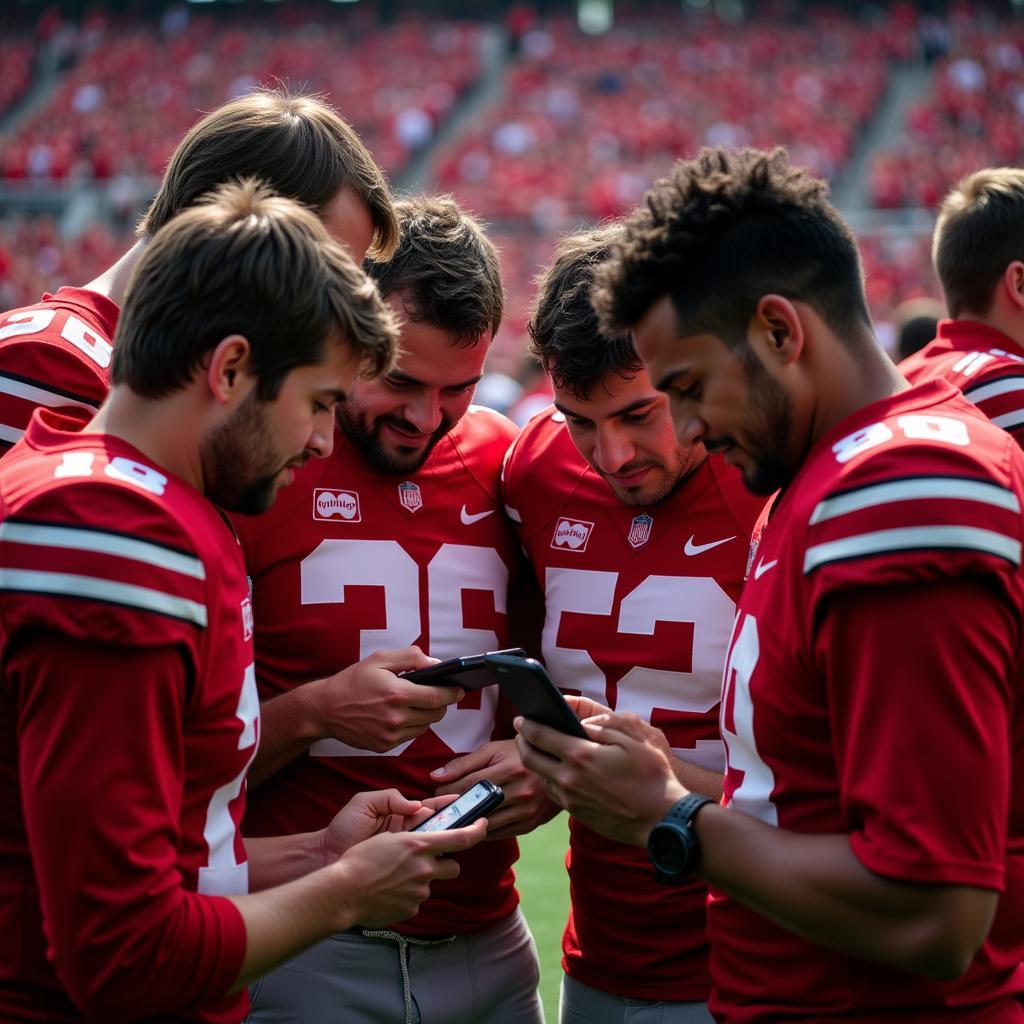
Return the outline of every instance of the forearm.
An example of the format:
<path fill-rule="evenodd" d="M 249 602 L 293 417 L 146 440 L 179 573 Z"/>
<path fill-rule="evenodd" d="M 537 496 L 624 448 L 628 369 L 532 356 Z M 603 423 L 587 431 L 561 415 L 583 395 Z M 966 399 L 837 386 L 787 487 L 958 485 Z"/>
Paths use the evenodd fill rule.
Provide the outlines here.
<path fill-rule="evenodd" d="M 702 847 L 700 874 L 714 886 L 783 927 L 811 941 L 843 953 L 934 977 L 952 977 L 965 967 L 949 949 L 949 932 L 988 932 L 977 925 L 979 904 L 987 904 L 989 919 L 995 908 L 996 894 L 968 888 L 913 884 L 888 880 L 867 870 L 853 854 L 847 835 L 808 835 L 775 828 L 733 809 L 707 805 L 697 816 L 697 831 Z"/>
<path fill-rule="evenodd" d="M 340 862 L 269 890 L 231 898 L 243 919 L 246 935 L 246 948 L 241 970 L 231 990 L 236 991 L 321 939 L 353 926 L 356 922 L 354 885 L 346 885 L 344 865 Z"/>
<path fill-rule="evenodd" d="M 317 707 L 319 680 L 296 687 L 261 704 L 261 728 L 259 748 L 247 776 L 248 787 L 257 786 L 271 777 L 293 760 L 306 752 L 311 744 L 324 737 L 320 724 Z"/>
<path fill-rule="evenodd" d="M 249 892 L 257 892 L 301 878 L 323 867 L 325 863 L 322 830 L 294 835 L 260 838 L 248 838 L 245 842 L 249 865 Z"/>
<path fill-rule="evenodd" d="M 723 774 L 682 759 L 673 754 L 671 761 L 673 771 L 678 781 L 689 791 L 708 796 L 717 801 L 721 800 L 723 789 Z"/>

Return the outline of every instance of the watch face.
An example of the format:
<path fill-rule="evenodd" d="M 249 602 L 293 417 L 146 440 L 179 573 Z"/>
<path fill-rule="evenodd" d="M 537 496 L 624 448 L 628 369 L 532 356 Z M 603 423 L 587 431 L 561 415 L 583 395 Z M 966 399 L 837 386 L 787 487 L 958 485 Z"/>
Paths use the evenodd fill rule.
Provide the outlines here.
<path fill-rule="evenodd" d="M 648 847 L 651 859 L 659 870 L 667 874 L 681 873 L 686 867 L 688 858 L 686 845 L 683 838 L 677 830 L 670 825 L 662 824 L 655 827 L 650 834 Z"/>

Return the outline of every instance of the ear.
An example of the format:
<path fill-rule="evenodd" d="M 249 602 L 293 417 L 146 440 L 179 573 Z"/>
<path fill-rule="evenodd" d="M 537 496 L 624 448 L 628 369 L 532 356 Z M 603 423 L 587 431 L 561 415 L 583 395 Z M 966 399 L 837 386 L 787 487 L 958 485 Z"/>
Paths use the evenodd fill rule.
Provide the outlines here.
<path fill-rule="evenodd" d="M 1024 262 L 1014 260 L 1009 263 L 1003 273 L 1002 279 L 1005 293 L 1015 312 L 1024 312 Z"/>
<path fill-rule="evenodd" d="M 766 362 L 785 367 L 798 361 L 803 349 L 805 340 L 804 326 L 796 306 L 787 298 L 775 294 L 768 294 L 761 297 L 757 304 L 750 326 L 750 341 L 763 355 Z"/>
<path fill-rule="evenodd" d="M 229 405 L 238 402 L 251 391 L 253 384 L 251 373 L 251 349 L 246 337 L 235 334 L 224 338 L 209 353 L 206 369 L 207 382 L 212 396 L 218 404 Z"/>

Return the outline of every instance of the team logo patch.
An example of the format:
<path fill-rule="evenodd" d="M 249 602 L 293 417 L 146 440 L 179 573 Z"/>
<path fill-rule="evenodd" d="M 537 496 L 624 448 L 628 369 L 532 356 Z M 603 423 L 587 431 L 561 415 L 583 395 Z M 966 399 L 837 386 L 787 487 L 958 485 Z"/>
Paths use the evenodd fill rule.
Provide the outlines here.
<path fill-rule="evenodd" d="M 639 514 L 633 520 L 627 538 L 632 547 L 637 548 L 643 545 L 649 540 L 653 523 L 653 518 L 647 514 Z"/>
<path fill-rule="evenodd" d="M 585 551 L 595 523 L 561 517 L 557 522 L 551 544 L 554 549 L 563 548 L 575 551 Z"/>
<path fill-rule="evenodd" d="M 402 506 L 411 512 L 415 513 L 423 506 L 423 502 L 421 492 L 419 487 L 415 482 L 406 481 L 398 485 L 399 498 Z"/>
<path fill-rule="evenodd" d="M 254 626 L 254 621 L 252 605 L 250 598 L 246 597 L 241 602 L 241 611 L 243 631 L 243 639 L 246 643 L 251 640 L 253 636 Z"/>
<path fill-rule="evenodd" d="M 314 503 L 313 518 L 317 520 L 328 521 L 335 519 L 350 522 L 361 522 L 361 513 L 358 493 L 347 490 L 316 488 L 314 492 Z"/>

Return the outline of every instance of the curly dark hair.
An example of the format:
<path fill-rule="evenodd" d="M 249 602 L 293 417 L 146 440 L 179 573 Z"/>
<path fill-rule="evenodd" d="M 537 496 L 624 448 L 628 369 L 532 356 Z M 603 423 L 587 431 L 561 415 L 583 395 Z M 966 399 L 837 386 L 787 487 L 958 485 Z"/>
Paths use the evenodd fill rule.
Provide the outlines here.
<path fill-rule="evenodd" d="M 773 150 L 704 148 L 695 159 L 677 163 L 671 176 L 658 182 L 646 196 L 644 205 L 625 220 L 625 240 L 612 246 L 611 258 L 597 270 L 592 298 L 603 331 L 613 335 L 635 325 L 661 296 L 670 295 L 680 336 L 708 332 L 732 347 L 745 346 L 749 321 L 762 295 L 773 293 L 810 305 L 849 346 L 858 347 L 865 325 L 870 325 L 859 253 L 849 227 L 827 199 L 827 184 L 791 162 L 782 147 Z"/>
<path fill-rule="evenodd" d="M 553 263 L 538 276 L 536 298 L 528 326 L 531 342 L 530 351 L 544 366 L 556 387 L 569 391 L 580 401 L 586 401 L 607 374 L 614 373 L 627 381 L 643 367 L 628 335 L 602 335 L 590 298 L 595 269 L 608 258 L 612 244 L 624 238 L 622 224 L 611 223 L 562 238 L 555 247 Z"/>
<path fill-rule="evenodd" d="M 377 283 L 381 295 L 385 297 L 400 293 L 406 316 L 415 322 L 422 322 L 442 328 L 452 334 L 456 343 L 468 346 L 476 343 L 483 337 L 492 338 L 500 325 L 503 312 L 503 294 L 498 253 L 476 218 L 461 209 L 451 196 L 419 196 L 399 200 L 395 205 L 399 228 L 399 239 L 396 251 L 387 262 L 366 260 L 363 267 Z"/>

